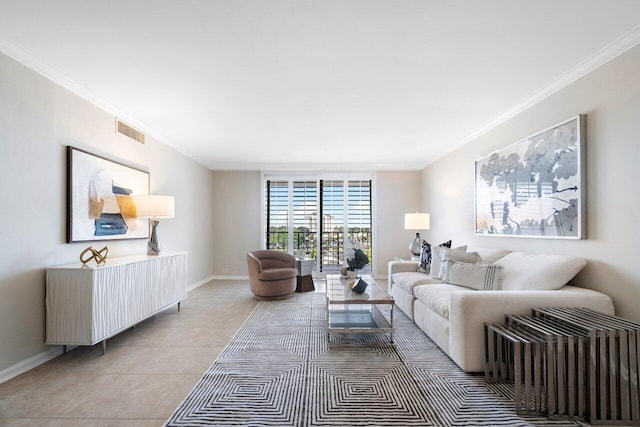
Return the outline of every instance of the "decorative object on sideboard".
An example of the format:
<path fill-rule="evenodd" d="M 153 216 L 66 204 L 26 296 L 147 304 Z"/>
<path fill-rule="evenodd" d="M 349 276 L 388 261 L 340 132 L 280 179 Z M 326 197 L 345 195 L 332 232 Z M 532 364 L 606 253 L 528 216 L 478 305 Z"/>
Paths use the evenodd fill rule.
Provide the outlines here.
<path fill-rule="evenodd" d="M 92 260 L 93 260 L 99 265 L 105 263 L 109 252 L 108 247 L 104 247 L 99 251 L 90 246 L 83 251 L 80 255 L 80 261 L 84 266 Z"/>
<path fill-rule="evenodd" d="M 149 218 L 151 223 L 151 234 L 148 241 L 147 250 L 148 255 L 157 255 L 161 252 L 156 230 L 159 223 L 159 218 L 174 218 L 174 197 L 170 196 L 152 195 L 140 195 L 134 196 L 134 200 L 137 218 Z"/>
<path fill-rule="evenodd" d="M 422 240 L 419 233 L 420 230 L 428 230 L 430 227 L 430 217 L 428 213 L 417 213 L 409 213 L 405 214 L 405 230 L 413 230 L 416 232 L 414 240 L 411 243 L 409 247 L 410 252 L 415 256 L 420 256 L 421 246 Z"/>
<path fill-rule="evenodd" d="M 475 235 L 572 239 L 586 238 L 586 147 L 585 115 L 579 115 L 497 151 L 475 161 Z"/>
<path fill-rule="evenodd" d="M 132 194 L 148 194 L 150 178 L 149 172 L 119 163 L 67 145 L 67 242 L 132 239 L 139 238 L 147 238 L 149 234 L 149 222 L 136 218 Z"/>

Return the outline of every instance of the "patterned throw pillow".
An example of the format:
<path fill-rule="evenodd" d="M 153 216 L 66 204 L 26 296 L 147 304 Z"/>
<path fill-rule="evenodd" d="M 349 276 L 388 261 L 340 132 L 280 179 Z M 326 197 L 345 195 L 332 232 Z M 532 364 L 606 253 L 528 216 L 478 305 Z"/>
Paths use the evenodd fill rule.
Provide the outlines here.
<path fill-rule="evenodd" d="M 447 268 L 447 264 L 451 262 L 458 262 L 475 264 L 480 258 L 478 252 L 466 252 L 466 247 L 465 245 L 464 250 L 460 250 L 460 248 L 452 249 L 443 249 L 442 252 L 440 268 L 437 277 L 439 279 L 444 279 L 445 273 Z"/>
<path fill-rule="evenodd" d="M 432 250 L 432 245 L 423 239 L 421 247 L 420 261 L 418 271 L 429 274 L 431 272 Z M 453 241 L 449 240 L 442 243 L 437 247 L 443 247 L 450 248 Z"/>
<path fill-rule="evenodd" d="M 493 264 L 484 265 L 458 262 L 449 260 L 442 263 L 446 266 L 443 281 L 449 284 L 458 285 L 477 290 L 501 290 L 503 277 L 503 267 L 499 265 Z"/>

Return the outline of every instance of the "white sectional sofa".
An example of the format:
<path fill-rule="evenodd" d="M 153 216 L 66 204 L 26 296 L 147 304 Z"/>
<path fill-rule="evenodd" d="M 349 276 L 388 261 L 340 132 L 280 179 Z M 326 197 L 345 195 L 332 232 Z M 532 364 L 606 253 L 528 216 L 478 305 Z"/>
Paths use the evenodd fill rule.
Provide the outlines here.
<path fill-rule="evenodd" d="M 388 268 L 390 294 L 394 297 L 396 305 L 410 318 L 446 353 L 466 372 L 484 371 L 484 355 L 483 322 L 503 322 L 506 314 L 530 314 L 533 307 L 586 307 L 610 314 L 615 314 L 612 300 L 606 295 L 592 290 L 566 285 L 586 264 L 582 259 L 559 255 L 537 254 L 482 248 L 468 247 L 466 253 L 476 252 L 478 269 L 485 265 L 497 264 L 501 277 L 500 290 L 476 290 L 454 284 L 444 283 L 433 274 L 418 272 L 418 261 L 390 261 Z M 440 248 L 434 248 L 434 259 L 438 256 Z"/>

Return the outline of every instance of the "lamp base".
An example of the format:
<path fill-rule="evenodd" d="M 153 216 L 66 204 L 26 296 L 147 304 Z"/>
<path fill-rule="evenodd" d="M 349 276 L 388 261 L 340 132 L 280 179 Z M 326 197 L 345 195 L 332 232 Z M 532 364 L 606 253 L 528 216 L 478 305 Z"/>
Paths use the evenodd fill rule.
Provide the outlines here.
<path fill-rule="evenodd" d="M 410 252 L 415 256 L 419 256 L 421 251 L 422 241 L 421 237 L 417 231 L 414 239 L 411 243 L 409 247 Z"/>
<path fill-rule="evenodd" d="M 147 248 L 147 254 L 152 256 L 159 255 L 160 249 L 159 242 L 157 236 L 156 229 L 159 223 L 159 220 L 150 220 L 152 229 L 151 230 L 151 235 L 148 241 Z"/>

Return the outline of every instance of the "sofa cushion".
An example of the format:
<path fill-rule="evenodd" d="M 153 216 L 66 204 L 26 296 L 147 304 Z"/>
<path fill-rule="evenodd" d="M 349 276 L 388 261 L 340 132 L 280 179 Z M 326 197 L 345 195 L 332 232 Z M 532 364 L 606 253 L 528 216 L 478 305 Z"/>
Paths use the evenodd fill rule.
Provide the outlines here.
<path fill-rule="evenodd" d="M 418 271 L 429 274 L 431 272 L 432 250 L 432 245 L 425 240 L 423 240 L 421 248 L 420 260 L 418 268 Z M 449 240 L 442 243 L 437 247 L 443 247 L 450 248 L 453 241 Z"/>
<path fill-rule="evenodd" d="M 451 293 L 458 292 L 463 288 L 448 284 L 435 284 L 428 286 L 419 286 L 414 289 L 414 294 L 418 300 L 419 300 L 432 310 L 442 316 L 448 319 L 449 317 L 449 301 Z"/>
<path fill-rule="evenodd" d="M 443 278 L 443 282 L 450 284 L 462 286 L 477 290 L 500 290 L 503 276 L 503 267 L 495 264 L 478 264 L 464 263 L 452 261 L 444 261 L 445 271 Z"/>
<path fill-rule="evenodd" d="M 439 279 L 435 279 L 423 273 L 415 272 L 401 272 L 392 274 L 392 278 L 394 286 L 397 286 L 402 289 L 406 292 L 412 294 L 414 287 L 427 284 L 441 283 Z"/>
<path fill-rule="evenodd" d="M 555 290 L 559 289 L 572 279 L 587 264 L 584 259 L 570 256 L 549 254 L 541 254 L 518 252 L 511 252 L 495 263 L 503 267 L 504 276 L 502 286 L 502 290 Z"/>
<path fill-rule="evenodd" d="M 477 252 L 467 252 L 455 250 L 447 249 L 443 249 L 440 267 L 437 277 L 440 279 L 444 279 L 444 277 L 447 267 L 447 262 L 456 261 L 454 262 L 475 263 L 479 258 Z"/>
<path fill-rule="evenodd" d="M 501 249 L 497 249 L 480 247 L 473 247 L 471 246 L 467 248 L 467 251 L 472 252 L 477 252 L 481 258 L 476 263 L 487 264 L 492 264 L 503 257 L 510 253 L 511 251 Z"/>
<path fill-rule="evenodd" d="M 443 247 L 432 247 L 432 258 L 430 275 L 437 278 L 439 273 L 442 259 L 443 250 L 447 249 L 447 250 L 456 252 L 456 253 L 460 252 L 462 253 L 466 252 L 467 246 L 463 246 L 458 247 L 450 249 Z"/>

